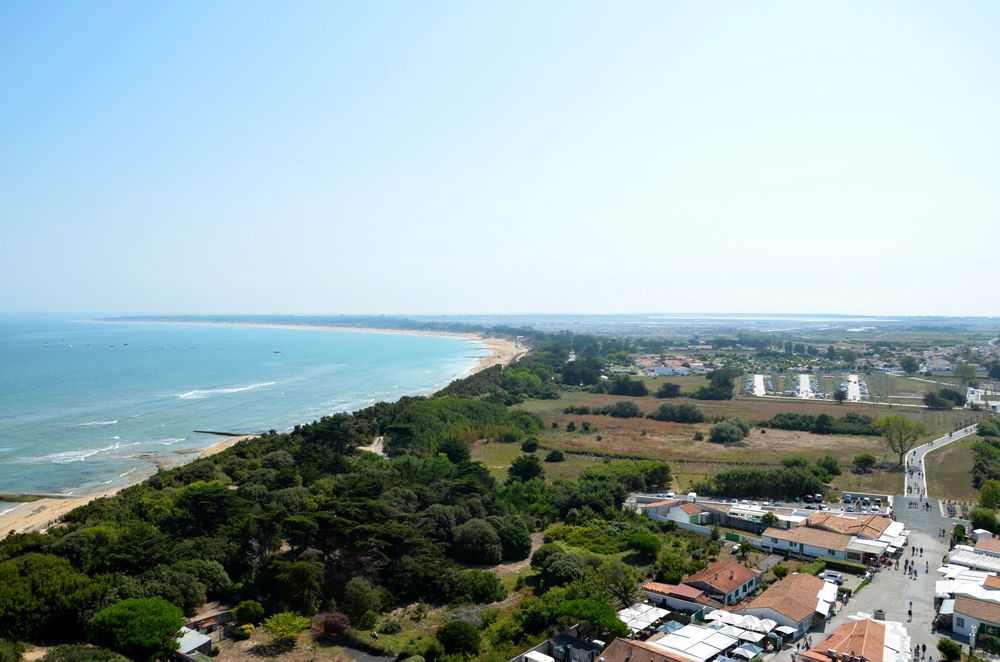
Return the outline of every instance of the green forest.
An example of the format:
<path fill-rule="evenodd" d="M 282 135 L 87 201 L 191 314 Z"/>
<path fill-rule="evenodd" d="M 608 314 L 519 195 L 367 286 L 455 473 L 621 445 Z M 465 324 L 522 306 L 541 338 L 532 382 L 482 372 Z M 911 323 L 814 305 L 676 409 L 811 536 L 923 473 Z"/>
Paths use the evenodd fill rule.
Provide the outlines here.
<path fill-rule="evenodd" d="M 143 661 L 168 655 L 177 628 L 209 599 L 239 605 L 242 623 L 261 624 L 280 639 L 315 619 L 320 635 L 375 627 L 385 613 L 405 604 L 495 603 L 509 591 L 487 567 L 530 557 L 533 533 L 556 523 L 599 527 L 622 520 L 621 507 L 629 488 L 667 486 L 672 476 L 666 463 L 648 461 L 596 466 L 577 480 L 547 481 L 534 455 L 500 483 L 481 464 L 470 461 L 469 445 L 479 440 L 517 444 L 530 440 L 542 424 L 533 414 L 508 410 L 503 404 L 527 396 L 543 397 L 572 347 L 572 339 L 556 337 L 516 368 L 488 370 L 450 385 L 436 396 L 380 403 L 352 414 L 335 414 L 282 435 L 272 431 L 217 454 L 155 475 L 144 482 L 73 511 L 47 533 L 9 534 L 0 545 L 0 659 L 18 643 L 89 642 Z M 622 634 L 612 595 L 603 588 L 621 569 L 565 553 L 546 564 L 545 583 L 532 598 L 476 627 L 490 636 L 474 645 L 453 626 L 426 649 L 409 651 L 434 659 L 516 649 L 550 628 L 581 622 L 609 635 Z M 386 457 L 357 449 L 383 435 Z M 640 534 L 649 522 L 627 524 Z"/>

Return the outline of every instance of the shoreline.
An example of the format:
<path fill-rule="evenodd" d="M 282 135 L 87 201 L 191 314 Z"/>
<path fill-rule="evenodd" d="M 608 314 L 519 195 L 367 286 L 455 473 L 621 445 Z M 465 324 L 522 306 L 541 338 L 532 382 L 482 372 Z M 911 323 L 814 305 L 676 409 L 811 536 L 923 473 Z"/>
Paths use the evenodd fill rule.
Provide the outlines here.
<path fill-rule="evenodd" d="M 122 490 L 145 481 L 150 476 L 145 476 L 138 480 L 89 494 L 56 498 L 43 498 L 23 503 L 0 515 L 0 539 L 11 533 L 43 532 L 52 526 L 56 526 L 62 515 L 98 499 L 113 496 Z M 174 451 L 174 455 L 179 456 L 177 462 L 141 458 L 161 469 L 173 468 L 195 460 L 215 455 L 245 440 L 255 438 L 259 435 L 241 435 L 243 436 L 228 437 L 206 448 Z"/>
<path fill-rule="evenodd" d="M 487 351 L 486 355 L 475 359 L 471 366 L 457 374 L 453 379 L 462 379 L 496 365 L 507 365 L 520 359 L 529 350 L 515 341 L 502 338 L 484 337 L 480 334 L 413 330 L 373 329 L 357 327 L 228 322 L 195 322 L 156 320 L 88 320 L 93 323 L 117 324 L 121 323 L 170 324 L 209 326 L 238 326 L 256 328 L 277 328 L 349 331 L 375 333 L 448 336 L 476 343 Z M 87 494 L 62 498 L 44 498 L 20 504 L 0 515 L 0 540 L 10 533 L 24 533 L 34 531 L 43 531 L 57 524 L 61 516 L 94 500 L 112 496 L 122 490 L 147 480 L 147 475 L 129 483 Z M 155 454 L 140 458 L 160 469 L 174 468 L 195 460 L 212 456 L 232 447 L 241 441 L 253 438 L 259 435 L 244 435 L 225 438 L 203 449 L 189 449 L 174 451 L 175 461 L 170 461 L 171 456 Z"/>

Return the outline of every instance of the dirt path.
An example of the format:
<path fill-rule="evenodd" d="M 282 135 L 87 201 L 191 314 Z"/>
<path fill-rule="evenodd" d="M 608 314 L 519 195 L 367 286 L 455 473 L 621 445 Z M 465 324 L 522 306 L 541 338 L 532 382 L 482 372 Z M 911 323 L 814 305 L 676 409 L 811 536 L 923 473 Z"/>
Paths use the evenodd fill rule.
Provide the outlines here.
<path fill-rule="evenodd" d="M 530 566 L 530 553 L 528 558 L 515 562 L 499 564 L 493 567 L 492 571 L 499 576 L 504 576 L 517 573 Z M 543 544 L 543 535 L 540 531 L 531 535 L 531 555 Z"/>

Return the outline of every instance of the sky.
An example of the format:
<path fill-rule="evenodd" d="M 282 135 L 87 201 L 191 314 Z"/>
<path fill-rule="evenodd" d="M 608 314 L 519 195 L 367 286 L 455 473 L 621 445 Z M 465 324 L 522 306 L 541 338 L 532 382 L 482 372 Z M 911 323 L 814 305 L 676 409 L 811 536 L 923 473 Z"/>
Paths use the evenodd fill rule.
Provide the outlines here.
<path fill-rule="evenodd" d="M 842 313 L 884 315 L 1000 315 L 1000 39 L 1000 3 L 992 2 L 526 2 L 252 2 L 64 2 L 0 2 L 0 311 L 23 312 L 395 314 L 689 312 Z"/>

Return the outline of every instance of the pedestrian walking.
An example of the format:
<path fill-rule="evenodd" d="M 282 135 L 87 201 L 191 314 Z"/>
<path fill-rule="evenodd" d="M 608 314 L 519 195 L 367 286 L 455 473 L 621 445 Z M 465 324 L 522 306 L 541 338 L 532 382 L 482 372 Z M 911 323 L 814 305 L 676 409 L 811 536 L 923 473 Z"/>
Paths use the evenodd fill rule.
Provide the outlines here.
<path fill-rule="evenodd" d="M 911 622 L 912 620 L 912 610 L 908 610 L 908 622 Z"/>

